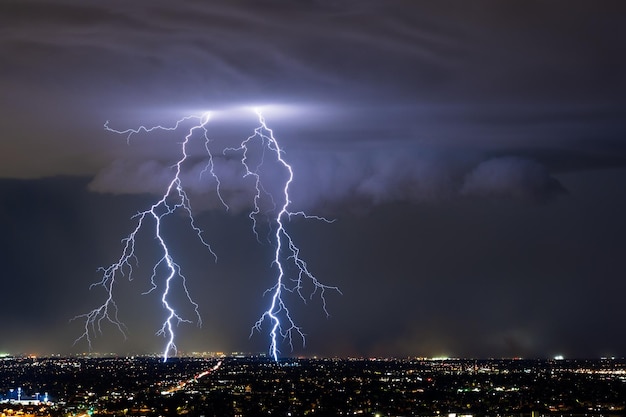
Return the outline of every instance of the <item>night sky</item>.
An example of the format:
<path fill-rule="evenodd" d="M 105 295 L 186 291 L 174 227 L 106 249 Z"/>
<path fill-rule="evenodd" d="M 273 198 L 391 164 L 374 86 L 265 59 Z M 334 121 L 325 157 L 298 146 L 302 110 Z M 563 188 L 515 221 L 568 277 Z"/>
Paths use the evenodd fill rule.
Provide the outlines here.
<path fill-rule="evenodd" d="M 0 5 L 0 261 L 0 352 L 45 354 L 86 352 L 86 342 L 72 343 L 82 333 L 82 322 L 69 320 L 100 305 L 107 296 L 101 288 L 89 288 L 102 277 L 97 268 L 114 263 L 137 220 L 130 217 L 154 203 L 180 152 L 181 133 L 123 136 L 104 130 L 106 120 L 115 129 L 173 123 L 184 115 L 216 112 L 208 127 L 215 149 L 238 145 L 259 123 L 247 106 L 259 106 L 294 169 L 291 208 L 337 220 L 333 224 L 295 218 L 287 225 L 311 271 L 325 284 L 338 286 L 343 294 L 327 292 L 328 319 L 317 297 L 305 303 L 289 297 L 292 314 L 307 335 L 306 346 L 281 344 L 282 354 L 338 356 L 578 357 L 625 356 L 626 229 L 626 3 L 622 1 L 463 1 L 365 0 L 157 1 L 1 0 Z M 274 283 L 273 248 L 266 240 L 256 241 L 247 215 L 253 193 L 236 160 L 217 152 L 216 167 L 230 211 L 219 204 L 212 179 L 199 176 L 203 155 L 194 152 L 184 173 L 198 224 L 218 257 L 217 263 L 195 238 L 183 216 L 173 216 L 166 232 L 202 315 L 203 326 L 180 325 L 177 342 L 180 351 L 267 351 L 268 327 L 250 337 L 250 329 L 270 301 L 262 292 Z M 159 353 L 165 341 L 155 335 L 164 316 L 158 294 L 148 294 L 155 242 L 148 230 L 139 236 L 138 263 L 131 282 L 123 276 L 116 288 L 120 318 L 129 328 L 127 340 L 110 325 L 92 341 L 94 352 Z"/>

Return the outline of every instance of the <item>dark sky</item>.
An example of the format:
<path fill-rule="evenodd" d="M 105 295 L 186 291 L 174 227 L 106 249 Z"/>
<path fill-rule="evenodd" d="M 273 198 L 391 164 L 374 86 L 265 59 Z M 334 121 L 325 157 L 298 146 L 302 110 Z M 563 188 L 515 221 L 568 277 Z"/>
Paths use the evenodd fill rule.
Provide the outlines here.
<path fill-rule="evenodd" d="M 260 106 L 294 170 L 291 208 L 336 219 L 332 224 L 295 218 L 287 225 L 311 271 L 325 284 L 338 286 L 343 294 L 327 293 L 328 320 L 317 297 L 305 304 L 288 296 L 293 316 L 307 335 L 306 347 L 296 340 L 293 354 L 339 356 L 351 355 L 501 357 L 589 357 L 626 355 L 623 300 L 626 288 L 626 6 L 623 1 L 300 1 L 79 1 L 3 0 L 0 4 L 0 190 L 1 256 L 0 351 L 46 354 L 86 351 L 86 342 L 72 343 L 81 333 L 81 323 L 69 319 L 100 305 L 107 294 L 89 285 L 102 277 L 96 268 L 115 262 L 136 222 L 130 216 L 153 205 L 179 154 L 184 132 L 139 134 L 129 138 L 106 131 L 103 124 L 122 130 L 142 125 L 171 124 L 185 115 L 215 112 L 208 126 L 214 149 L 236 146 L 258 125 L 255 114 L 243 107 Z M 218 257 L 218 262 L 199 244 L 182 216 L 173 216 L 166 232 L 202 315 L 203 326 L 180 325 L 177 342 L 180 351 L 266 351 L 268 326 L 249 338 L 250 329 L 270 301 L 262 292 L 274 283 L 273 245 L 255 240 L 248 214 L 252 192 L 235 160 L 217 153 L 215 162 L 231 211 L 218 204 L 214 183 L 198 175 L 205 162 L 196 147 L 182 174 L 200 225 Z M 94 351 L 160 352 L 164 340 L 156 335 L 164 314 L 157 294 L 140 295 L 149 288 L 156 243 L 148 229 L 138 237 L 138 264 L 131 282 L 123 276 L 116 287 L 121 319 L 129 328 L 127 340 L 109 325 L 93 341 Z"/>

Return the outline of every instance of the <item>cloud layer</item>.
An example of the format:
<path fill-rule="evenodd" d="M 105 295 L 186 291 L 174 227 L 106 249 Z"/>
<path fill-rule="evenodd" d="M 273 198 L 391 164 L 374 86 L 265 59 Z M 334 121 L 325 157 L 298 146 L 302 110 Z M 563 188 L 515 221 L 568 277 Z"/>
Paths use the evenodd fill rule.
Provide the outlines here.
<path fill-rule="evenodd" d="M 539 162 L 552 174 L 565 168 L 561 160 L 544 156 L 575 152 L 578 158 L 564 169 L 626 165 L 624 110 L 626 28 L 619 19 L 624 3 L 608 1 L 593 5 L 532 1 L 507 5 L 487 1 L 470 4 L 454 1 L 454 7 L 402 0 L 383 2 L 348 2 L 316 1 L 296 6 L 280 0 L 249 2 L 154 1 L 90 3 L 65 0 L 51 4 L 38 0 L 9 0 L 0 5 L 0 54 L 9 57 L 0 68 L 1 106 L 5 115 L 0 124 L 2 154 L 11 156 L 0 168 L 0 176 L 7 178 L 33 178 L 58 175 L 95 175 L 128 152 L 100 128 L 107 119 L 124 126 L 169 122 L 198 109 L 216 109 L 231 105 L 277 103 L 318 109 L 314 119 L 304 114 L 289 121 L 292 134 L 299 141 L 288 145 L 289 152 L 354 150 L 357 154 L 344 170 L 354 163 L 366 177 L 368 168 L 391 166 L 398 157 L 387 151 L 397 143 L 418 157 L 423 148 L 456 155 L 470 149 L 486 158 L 490 155 L 521 157 Z M 456 171 L 455 167 L 432 168 L 424 161 L 397 179 L 414 179 L 414 187 L 429 188 L 419 179 L 440 174 L 419 174 L 418 170 Z M 381 194 L 366 191 L 390 173 L 382 172 L 368 184 L 355 185 L 362 194 Z M 330 154 L 321 159 L 341 161 L 350 157 Z M 133 157 L 144 170 L 147 159 L 140 154 Z M 388 193 L 398 193 L 405 185 L 386 186 Z M 161 153 L 154 161 L 168 161 L 173 154 Z M 362 156 L 367 149 L 383 156 Z"/>
<path fill-rule="evenodd" d="M 294 180 L 291 187 L 292 205 L 299 209 L 320 211 L 327 214 L 342 211 L 366 211 L 373 206 L 386 203 L 401 202 L 415 203 L 432 202 L 467 196 L 494 198 L 512 198 L 517 200 L 543 202 L 565 192 L 565 187 L 538 162 L 518 157 L 500 157 L 483 160 L 468 158 L 452 158 L 447 155 L 437 155 L 393 149 L 375 149 L 366 151 L 298 152 L 282 156 L 294 167 Z M 224 208 L 217 189 L 226 203 L 234 212 L 251 209 L 255 192 L 253 179 L 246 176 L 240 153 L 229 158 L 217 153 L 213 158 L 214 176 L 208 172 L 209 159 L 192 159 L 183 164 L 182 183 L 186 190 L 194 196 L 199 209 Z M 92 191 L 117 194 L 162 194 L 176 173 L 172 162 L 150 160 L 142 161 L 120 158 L 97 174 L 89 186 Z M 287 179 L 287 172 L 275 161 L 265 161 L 267 169 L 262 172 L 261 182 L 268 191 L 281 192 L 279 188 Z"/>

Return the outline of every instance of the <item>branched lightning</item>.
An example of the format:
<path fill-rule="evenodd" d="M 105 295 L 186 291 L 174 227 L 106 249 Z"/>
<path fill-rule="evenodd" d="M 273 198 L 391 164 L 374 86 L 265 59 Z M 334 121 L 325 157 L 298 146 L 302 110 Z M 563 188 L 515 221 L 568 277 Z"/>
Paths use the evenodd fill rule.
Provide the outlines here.
<path fill-rule="evenodd" d="M 308 297 L 312 299 L 317 293 L 322 301 L 324 312 L 329 316 L 326 306 L 325 291 L 330 290 L 340 292 L 339 287 L 323 285 L 309 270 L 307 264 L 300 256 L 300 250 L 296 245 L 285 227 L 285 222 L 296 216 L 312 218 L 330 223 L 334 221 L 322 217 L 308 215 L 302 211 L 293 212 L 289 209 L 291 202 L 289 192 L 294 176 L 292 167 L 283 157 L 283 153 L 271 129 L 267 127 L 265 120 L 261 113 L 257 111 L 260 125 L 255 129 L 254 134 L 243 141 L 238 148 L 229 148 L 224 151 L 242 151 L 242 162 L 246 171 L 244 176 L 250 176 L 254 178 L 255 192 L 253 209 L 249 215 L 253 222 L 253 229 L 258 241 L 257 224 L 257 219 L 260 213 L 259 200 L 265 195 L 271 199 L 271 204 L 277 209 L 274 197 L 265 190 L 261 176 L 260 169 L 265 161 L 265 150 L 271 151 L 275 156 L 276 160 L 287 172 L 287 177 L 281 190 L 279 209 L 273 218 L 274 228 L 273 243 L 275 247 L 274 256 L 272 263 L 279 271 L 274 285 L 264 292 L 271 295 L 271 301 L 269 306 L 253 326 L 251 330 L 251 336 L 256 331 L 261 331 L 262 325 L 266 320 L 271 323 L 269 352 L 274 360 L 278 360 L 279 349 L 278 348 L 279 336 L 288 341 L 289 345 L 293 350 L 293 337 L 294 333 L 301 338 L 303 345 L 306 339 L 301 327 L 294 321 L 284 299 L 283 292 L 295 293 L 306 303 L 306 299 L 303 292 L 303 280 L 308 279 L 313 286 L 313 290 Z M 248 161 L 249 146 L 255 140 L 260 142 L 263 152 L 259 162 L 251 166 Z M 287 279 L 285 268 L 285 261 L 291 262 L 297 269 L 296 277 Z"/>
<path fill-rule="evenodd" d="M 161 252 L 161 257 L 153 266 L 150 279 L 151 287 L 144 294 L 159 290 L 166 317 L 156 333 L 166 339 L 163 355 L 164 360 L 178 351 L 175 342 L 175 325 L 193 322 L 178 313 L 170 300 L 173 285 L 179 285 L 195 312 L 197 325 L 202 323 L 198 305 L 191 296 L 180 266 L 174 260 L 167 242 L 162 232 L 162 222 L 169 216 L 181 210 L 188 219 L 190 228 L 196 233 L 198 239 L 217 261 L 217 256 L 203 236 L 202 230 L 196 225 L 189 198 L 183 186 L 182 175 L 183 166 L 189 156 L 187 145 L 200 132 L 208 158 L 208 162 L 200 175 L 210 174 L 216 182 L 216 193 L 225 210 L 230 209 L 221 193 L 221 183 L 215 170 L 213 157 L 209 145 L 210 140 L 206 126 L 209 120 L 209 113 L 199 116 L 188 116 L 179 120 L 172 126 L 140 127 L 136 129 L 118 130 L 109 127 L 108 121 L 104 124 L 105 129 L 116 134 L 125 135 L 128 143 L 133 135 L 152 132 L 157 130 L 176 131 L 184 124 L 193 123 L 181 143 L 180 157 L 172 167 L 173 171 L 172 177 L 160 198 L 146 210 L 138 212 L 133 218 L 136 222 L 135 228 L 122 242 L 122 252 L 117 261 L 105 268 L 99 268 L 103 278 L 89 287 L 103 287 L 107 297 L 100 306 L 85 314 L 76 316 L 74 320 L 84 320 L 84 331 L 74 342 L 85 340 L 91 350 L 92 336 L 102 333 L 102 322 L 113 324 L 126 339 L 127 329 L 118 316 L 118 308 L 114 296 L 117 281 L 123 276 L 132 281 L 133 267 L 138 261 L 135 251 L 138 233 L 151 222 L 155 239 Z M 271 303 L 251 328 L 250 337 L 256 331 L 260 331 L 267 320 L 270 325 L 270 339 L 269 354 L 277 361 L 279 353 L 279 337 L 288 342 L 293 350 L 293 336 L 297 335 L 305 345 L 305 335 L 301 327 L 296 324 L 286 303 L 285 293 L 296 294 L 303 302 L 307 301 L 305 288 L 312 288 L 307 297 L 312 300 L 317 294 L 328 317 L 325 294 L 327 290 L 341 291 L 336 287 L 323 284 L 311 273 L 298 248 L 285 226 L 292 217 L 299 216 L 331 223 L 333 221 L 322 217 L 309 215 L 302 211 L 291 211 L 290 188 L 294 178 L 292 166 L 283 158 L 283 152 L 261 113 L 257 111 L 259 123 L 253 134 L 244 140 L 235 148 L 225 148 L 223 154 L 241 152 L 241 163 L 245 170 L 244 177 L 252 177 L 254 185 L 252 208 L 249 215 L 254 233 L 259 243 L 258 222 L 261 217 L 269 219 L 270 232 L 267 238 L 275 248 L 272 264 L 278 270 L 274 284 L 263 294 L 271 294 Z M 273 187 L 264 185 L 264 166 L 271 163 L 275 164 L 284 171 L 285 180 L 279 187 L 279 193 L 272 194 Z M 260 151 L 260 155 L 251 156 L 251 147 L 253 143 Z M 295 274 L 288 274 L 287 264 L 295 268 Z"/>
<path fill-rule="evenodd" d="M 134 135 L 143 131 L 147 133 L 157 130 L 177 130 L 185 121 L 198 120 L 189 130 L 181 144 L 181 156 L 173 167 L 174 173 L 163 195 L 148 209 L 133 216 L 137 221 L 135 228 L 123 241 L 123 247 L 121 255 L 117 261 L 108 267 L 99 269 L 102 273 L 102 280 L 92 284 L 90 288 L 99 286 L 105 289 L 107 297 L 103 304 L 88 313 L 80 315 L 73 319 L 84 319 L 84 332 L 75 340 L 75 343 L 85 338 L 91 350 L 91 338 L 93 334 L 101 333 L 103 321 L 111 323 L 126 337 L 126 328 L 118 316 L 118 308 L 114 298 L 116 282 L 120 277 L 125 275 L 132 281 L 133 263 L 137 262 L 135 248 L 137 235 L 147 221 L 152 220 L 154 227 L 153 232 L 161 252 L 161 258 L 154 264 L 151 279 L 152 286 L 146 293 L 150 293 L 158 288 L 157 278 L 160 270 L 164 265 L 166 271 L 161 295 L 161 301 L 166 313 L 166 317 L 156 335 L 164 336 L 167 342 L 163 351 L 164 360 L 176 352 L 174 325 L 182 322 L 191 323 L 192 321 L 181 316 L 170 303 L 170 293 L 173 285 L 178 282 L 195 312 L 198 325 L 202 323 L 198 305 L 191 296 L 186 285 L 186 279 L 179 266 L 174 260 L 162 232 L 162 221 L 168 216 L 181 210 L 186 214 L 191 228 L 196 234 L 199 240 L 209 251 L 217 262 L 217 257 L 209 245 L 204 239 L 202 230 L 195 223 L 189 198 L 183 186 L 181 175 L 182 166 L 188 157 L 187 146 L 197 129 L 201 131 L 209 157 L 209 161 L 203 172 L 210 172 L 217 182 L 217 194 L 227 208 L 220 194 L 219 181 L 213 170 L 213 161 L 208 145 L 209 140 L 206 128 L 210 115 L 206 114 L 201 116 L 189 116 L 179 120 L 173 127 L 156 126 L 149 128 L 142 126 L 137 129 L 130 129 L 122 131 L 110 128 L 107 121 L 104 126 L 106 130 L 127 136 L 127 142 Z"/>

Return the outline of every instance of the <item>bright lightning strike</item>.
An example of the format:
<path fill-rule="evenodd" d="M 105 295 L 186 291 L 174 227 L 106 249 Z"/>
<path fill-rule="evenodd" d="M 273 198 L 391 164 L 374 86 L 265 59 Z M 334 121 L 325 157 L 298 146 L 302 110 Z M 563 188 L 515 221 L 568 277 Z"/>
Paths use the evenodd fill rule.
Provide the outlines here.
<path fill-rule="evenodd" d="M 209 138 L 207 128 L 209 113 L 199 116 L 188 116 L 177 121 L 174 126 L 140 127 L 136 129 L 118 130 L 110 128 L 107 121 L 104 126 L 106 130 L 126 136 L 128 142 L 133 135 L 160 130 L 175 131 L 188 122 L 194 122 L 181 143 L 180 157 L 174 166 L 171 180 L 160 198 L 148 209 L 140 212 L 133 216 L 137 221 L 135 228 L 123 241 L 122 253 L 116 262 L 106 268 L 100 268 L 102 279 L 90 286 L 104 288 L 107 296 L 102 304 L 88 313 L 73 318 L 84 320 L 84 331 L 74 342 L 86 340 L 91 350 L 92 336 L 102 332 L 102 324 L 106 322 L 112 324 L 126 337 L 126 327 L 118 316 L 118 308 L 114 296 L 116 281 L 122 276 L 132 279 L 133 265 L 137 260 L 135 249 L 137 235 L 147 223 L 152 222 L 154 237 L 161 251 L 161 257 L 153 266 L 150 289 L 144 295 L 160 289 L 161 300 L 166 316 L 157 334 L 165 337 L 166 343 L 163 352 L 164 360 L 178 352 L 175 342 L 175 325 L 193 322 L 177 312 L 170 300 L 173 285 L 179 285 L 195 312 L 198 325 L 202 323 L 198 305 L 191 296 L 180 267 L 174 260 L 167 242 L 162 232 L 162 222 L 177 211 L 182 211 L 187 217 L 191 228 L 217 262 L 217 256 L 204 239 L 202 230 L 196 226 L 189 198 L 184 188 L 182 178 L 182 168 L 188 157 L 187 146 L 198 131 L 204 140 L 208 161 L 201 175 L 209 172 L 216 182 L 216 194 L 226 210 L 230 208 L 221 195 L 219 178 L 214 169 L 214 161 L 209 146 Z M 269 351 L 274 360 L 278 360 L 279 348 L 279 338 L 285 339 L 293 350 L 293 336 L 297 334 L 305 345 L 305 334 L 293 319 L 285 301 L 285 293 L 295 293 L 305 303 L 304 283 L 307 279 L 312 289 L 308 298 L 313 299 L 316 295 L 321 299 L 324 312 L 329 315 L 326 307 L 325 290 L 341 291 L 336 287 L 322 284 L 309 270 L 285 225 L 294 215 L 329 222 L 333 222 L 322 217 L 308 215 L 301 211 L 291 211 L 289 190 L 294 177 L 292 166 L 283 158 L 283 152 L 260 112 L 256 111 L 260 126 L 236 148 L 225 148 L 223 153 L 242 152 L 241 162 L 245 170 L 244 177 L 253 177 L 254 184 L 253 208 L 249 215 L 253 223 L 253 230 L 258 240 L 257 221 L 260 216 L 269 216 L 273 235 L 267 236 L 275 248 L 272 264 L 279 270 L 274 285 L 264 292 L 272 295 L 269 307 L 252 327 L 250 337 L 255 331 L 260 331 L 264 322 L 269 321 L 271 327 Z M 285 171 L 286 177 L 275 197 L 264 184 L 266 152 L 274 157 L 273 162 Z M 287 263 L 296 268 L 295 277 L 287 277 Z M 261 152 L 255 159 L 249 150 L 254 143 Z"/>
<path fill-rule="evenodd" d="M 182 166 L 188 157 L 187 146 L 193 135 L 199 130 L 202 134 L 209 157 L 209 161 L 204 171 L 209 171 L 217 181 L 217 191 L 219 198 L 223 202 L 219 190 L 219 181 L 213 170 L 213 160 L 208 145 L 209 140 L 206 128 L 210 115 L 206 114 L 201 116 L 189 116 L 177 121 L 173 127 L 158 126 L 147 128 L 143 126 L 137 129 L 130 129 L 122 131 L 110 128 L 107 121 L 104 126 L 106 130 L 127 136 L 127 140 L 143 131 L 147 133 L 156 130 L 165 130 L 176 131 L 185 121 L 198 120 L 189 130 L 181 144 L 181 154 L 173 169 L 173 175 L 161 198 L 148 209 L 137 213 L 134 217 L 137 221 L 135 229 L 123 240 L 123 248 L 120 258 L 107 268 L 100 268 L 103 277 L 99 282 L 92 284 L 90 288 L 99 286 L 105 289 L 107 297 L 103 304 L 88 313 L 76 317 L 73 319 L 84 319 L 84 331 L 75 343 L 85 338 L 91 350 L 92 334 L 101 333 L 103 321 L 111 323 L 126 337 L 125 327 L 118 315 L 118 309 L 114 296 L 116 282 L 120 276 L 128 275 L 128 280 L 132 279 L 133 263 L 137 261 L 135 252 L 136 238 L 145 223 L 152 221 L 154 236 L 161 251 L 161 258 L 154 264 L 151 280 L 152 287 L 145 294 L 158 290 L 157 278 L 162 270 L 165 268 L 163 289 L 161 291 L 161 301 L 166 313 L 166 317 L 157 333 L 167 339 L 163 354 L 164 360 L 177 352 L 174 327 L 182 322 L 191 323 L 192 321 L 181 316 L 175 309 L 170 300 L 171 291 L 174 285 L 180 285 L 195 312 L 198 325 L 202 323 L 197 304 L 189 293 L 184 276 L 179 265 L 175 262 L 162 232 L 162 223 L 165 218 L 178 211 L 182 211 L 187 215 L 191 229 L 196 233 L 199 240 L 209 251 L 217 262 L 217 256 L 203 237 L 202 231 L 195 223 L 189 198 L 183 186 L 181 175 Z"/>
<path fill-rule="evenodd" d="M 296 245 L 285 227 L 285 222 L 295 216 L 301 216 L 331 223 L 333 221 L 317 216 L 310 216 L 301 211 L 296 212 L 290 211 L 291 200 L 289 192 L 294 176 L 292 167 L 283 157 L 283 152 L 274 136 L 273 131 L 267 127 L 265 120 L 260 112 L 256 111 L 261 125 L 255 129 L 254 134 L 243 141 L 238 148 L 231 148 L 224 151 L 241 151 L 243 156 L 241 161 L 246 171 L 245 176 L 253 176 L 255 185 L 254 207 L 249 216 L 252 220 L 254 233 L 258 236 L 256 229 L 257 221 L 260 211 L 259 200 L 264 196 L 270 197 L 272 205 L 276 206 L 276 200 L 279 200 L 278 211 L 273 219 L 275 231 L 273 237 L 273 243 L 275 248 L 273 264 L 279 271 L 274 285 L 265 292 L 271 294 L 271 301 L 268 308 L 254 325 L 251 330 L 251 337 L 255 330 L 260 331 L 264 322 L 269 321 L 271 326 L 270 335 L 271 340 L 269 350 L 270 355 L 277 361 L 279 352 L 279 337 L 287 341 L 293 350 L 293 338 L 294 334 L 300 337 L 304 346 L 306 339 L 302 330 L 293 319 L 285 301 L 284 292 L 295 293 L 306 303 L 306 299 L 303 293 L 303 280 L 308 279 L 313 286 L 313 290 L 308 297 L 313 298 L 317 293 L 322 301 L 324 312 L 329 316 L 326 306 L 325 290 L 341 291 L 336 287 L 324 285 L 309 271 L 307 264 L 300 256 L 300 250 Z M 275 155 L 276 162 L 286 170 L 287 178 L 281 188 L 280 196 L 273 197 L 265 188 L 261 176 L 261 169 L 265 162 L 265 150 L 269 151 Z M 259 142 L 264 154 L 255 165 L 250 165 L 248 155 L 251 144 L 255 141 Z M 295 278 L 286 278 L 286 262 L 291 262 L 297 269 Z"/>

